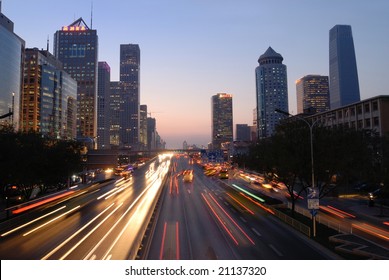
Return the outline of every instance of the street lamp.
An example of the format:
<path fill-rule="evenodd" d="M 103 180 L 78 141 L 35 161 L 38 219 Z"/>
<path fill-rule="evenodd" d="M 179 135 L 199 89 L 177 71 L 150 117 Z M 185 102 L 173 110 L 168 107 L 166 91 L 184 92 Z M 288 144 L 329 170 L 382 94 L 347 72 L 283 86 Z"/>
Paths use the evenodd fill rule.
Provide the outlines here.
<path fill-rule="evenodd" d="M 312 199 L 315 199 L 315 204 L 311 206 L 310 204 L 308 205 L 310 209 L 315 210 L 319 208 L 318 198 L 315 188 L 314 163 L 313 144 L 313 127 L 318 123 L 319 119 L 316 120 L 311 123 L 309 122 L 305 119 L 297 115 L 293 115 L 288 112 L 279 109 L 275 109 L 275 112 L 280 113 L 284 115 L 295 117 L 297 119 L 302 121 L 306 124 L 307 124 L 310 130 L 310 139 L 311 161 L 311 174 L 312 186 L 311 184 L 312 190 Z M 316 213 L 312 212 L 313 228 L 313 237 L 317 236 L 316 235 L 316 226 L 315 219 Z"/>

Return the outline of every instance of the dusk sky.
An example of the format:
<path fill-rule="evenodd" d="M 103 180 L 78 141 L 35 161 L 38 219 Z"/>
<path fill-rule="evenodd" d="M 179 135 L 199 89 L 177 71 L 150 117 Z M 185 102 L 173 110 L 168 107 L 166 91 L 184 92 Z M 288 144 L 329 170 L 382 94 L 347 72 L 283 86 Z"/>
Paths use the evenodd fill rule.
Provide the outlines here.
<path fill-rule="evenodd" d="M 97 29 L 99 40 L 99 61 L 105 61 L 111 66 L 111 81 L 119 81 L 119 44 L 139 44 L 141 52 L 140 92 L 141 104 L 147 104 L 150 114 L 157 119 L 157 129 L 169 148 L 182 146 L 184 139 L 190 144 L 205 145 L 211 141 L 211 96 L 223 92 L 233 94 L 234 124 L 252 124 L 255 105 L 255 70 L 259 56 L 270 46 L 283 56 L 288 76 L 289 112 L 297 113 L 295 80 L 309 74 L 329 75 L 328 53 L 329 30 L 336 24 L 346 24 L 352 26 L 360 86 L 361 99 L 389 94 L 389 0 L 243 0 L 239 1 L 225 0 L 177 0 L 111 1 L 93 0 L 93 29 Z M 26 47 L 46 48 L 47 37 L 50 37 L 50 52 L 53 52 L 53 34 L 81 16 L 90 26 L 91 18 L 91 1 L 70 0 L 64 1 L 40 0 L 33 1 L 17 0 L 2 0 L 2 13 L 13 21 L 15 33 L 26 41 Z"/>

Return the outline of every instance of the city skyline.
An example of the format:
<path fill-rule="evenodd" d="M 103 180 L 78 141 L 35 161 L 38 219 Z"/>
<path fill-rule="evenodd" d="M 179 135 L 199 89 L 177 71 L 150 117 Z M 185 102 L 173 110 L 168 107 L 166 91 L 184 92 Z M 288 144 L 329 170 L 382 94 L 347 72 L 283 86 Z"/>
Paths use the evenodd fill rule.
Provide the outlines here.
<path fill-rule="evenodd" d="M 107 61 L 111 68 L 111 81 L 119 80 L 119 44 L 139 44 L 142 51 L 140 104 L 147 104 L 152 116 L 156 118 L 158 131 L 167 143 L 167 147 L 181 147 L 185 139 L 189 144 L 205 145 L 211 141 L 211 110 L 208 99 L 218 92 L 228 92 L 234 95 L 234 124 L 252 124 L 252 112 L 255 107 L 255 70 L 258 58 L 270 45 L 284 57 L 284 63 L 288 68 L 289 111 L 297 114 L 295 81 L 303 76 L 310 74 L 328 75 L 328 45 L 329 31 L 335 24 L 346 24 L 352 26 L 360 87 L 361 99 L 387 94 L 388 82 L 385 78 L 389 58 L 385 57 L 385 50 L 389 49 L 389 40 L 384 36 L 377 36 L 389 29 L 389 21 L 385 18 L 389 8 L 387 1 L 377 1 L 372 5 L 364 1 L 323 1 L 310 6 L 306 0 L 293 3 L 286 1 L 248 1 L 240 5 L 230 1 L 195 2 L 161 1 L 149 1 L 145 3 L 131 3 L 111 0 L 108 10 L 106 2 L 94 0 L 93 5 L 93 26 L 99 37 L 99 61 Z M 66 5 L 50 2 L 50 11 L 62 11 L 54 15 L 47 11 L 48 1 L 31 2 L 16 1 L 3 1 L 2 11 L 14 24 L 14 30 L 26 43 L 27 48 L 45 48 L 48 35 L 52 54 L 54 32 L 81 16 L 89 25 L 91 10 L 91 2 L 68 1 Z M 24 10 L 32 11 L 27 17 Z M 354 9 L 348 8 L 351 2 Z M 126 16 L 131 10 L 131 17 Z"/>

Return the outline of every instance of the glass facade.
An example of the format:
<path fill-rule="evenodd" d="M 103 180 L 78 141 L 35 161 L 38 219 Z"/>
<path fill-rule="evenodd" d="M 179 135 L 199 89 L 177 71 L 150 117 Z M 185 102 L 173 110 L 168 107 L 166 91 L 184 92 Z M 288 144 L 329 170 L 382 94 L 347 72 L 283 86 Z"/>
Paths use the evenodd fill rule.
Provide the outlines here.
<path fill-rule="evenodd" d="M 220 93 L 212 96 L 212 145 L 214 149 L 221 149 L 222 143 L 231 142 L 233 141 L 233 117 L 232 94 Z"/>
<path fill-rule="evenodd" d="M 140 95 L 139 91 L 140 73 L 140 49 L 138 44 L 122 44 L 120 47 L 120 81 L 122 85 L 122 93 L 121 97 L 123 101 L 120 111 L 120 144 L 122 147 L 133 148 L 138 146 L 140 135 L 139 126 L 140 128 Z"/>
<path fill-rule="evenodd" d="M 109 128 L 110 114 L 109 106 L 110 102 L 110 67 L 107 62 L 98 62 L 98 91 L 97 114 L 97 145 L 98 149 L 109 149 L 110 147 L 109 133 L 110 127 Z"/>
<path fill-rule="evenodd" d="M 26 49 L 24 72 L 24 85 L 21 105 L 22 109 L 21 118 L 21 129 L 24 131 L 35 131 L 55 139 L 76 139 L 76 107 L 77 83 L 65 72 L 61 70 L 62 64 L 56 58 L 46 51 L 36 49 Z"/>
<path fill-rule="evenodd" d="M 347 25 L 336 25 L 330 30 L 329 39 L 329 66 L 330 106 L 332 110 L 350 104 L 360 101 L 360 95 L 356 59 L 352 34 L 351 26 Z"/>
<path fill-rule="evenodd" d="M 286 65 L 282 64 L 283 58 L 280 54 L 276 53 L 270 46 L 268 49 L 258 60 L 259 64 L 255 71 L 256 79 L 256 89 L 257 111 L 257 127 L 258 139 L 269 137 L 275 132 L 275 128 L 281 119 L 285 118 L 285 116 L 275 112 L 276 108 L 284 111 L 288 111 L 288 101 L 287 78 L 287 70 Z"/>
<path fill-rule="evenodd" d="M 63 28 L 55 33 L 54 38 L 54 54 L 63 64 L 63 68 L 77 83 L 77 136 L 81 138 L 90 138 L 95 139 L 97 136 L 97 83 L 98 61 L 98 40 L 97 31 L 90 29 L 81 18 L 70 25 Z"/>
<path fill-rule="evenodd" d="M 307 112 L 312 113 L 316 113 L 328 111 L 330 109 L 329 102 L 329 91 L 328 76 L 312 75 L 308 75 L 296 81 L 297 105 L 297 113 L 299 114 Z"/>
<path fill-rule="evenodd" d="M 1 20 L 0 21 L 0 117 L 13 111 L 13 115 L 9 117 L 0 119 L 0 124 L 12 123 L 15 129 L 19 130 L 20 110 L 20 97 L 22 89 L 22 78 L 23 60 L 24 46 L 25 44 L 23 40 L 13 33 L 13 23 L 0 13 Z"/>

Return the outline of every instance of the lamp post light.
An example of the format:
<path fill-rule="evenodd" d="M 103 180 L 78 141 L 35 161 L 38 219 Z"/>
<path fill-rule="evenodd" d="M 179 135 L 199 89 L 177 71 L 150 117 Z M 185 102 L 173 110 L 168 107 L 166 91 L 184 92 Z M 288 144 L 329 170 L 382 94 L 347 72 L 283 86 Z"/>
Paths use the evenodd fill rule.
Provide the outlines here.
<path fill-rule="evenodd" d="M 290 114 L 290 113 L 279 109 L 275 109 L 275 112 L 280 113 L 284 115 L 295 117 L 297 119 L 302 121 L 306 124 L 308 125 L 310 132 L 310 143 L 311 165 L 311 178 L 312 182 L 311 186 L 312 190 L 311 195 L 311 199 L 308 199 L 308 208 L 312 210 L 311 212 L 312 216 L 313 228 L 313 237 L 317 236 L 316 235 L 316 212 L 318 208 L 319 210 L 319 200 L 318 191 L 316 191 L 315 186 L 314 163 L 313 142 L 313 127 L 318 123 L 319 119 L 311 123 L 309 122 L 305 119 L 299 116 Z M 312 202 L 314 203 L 309 203 Z"/>

